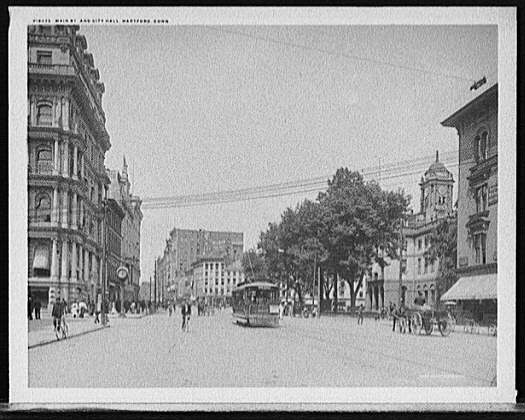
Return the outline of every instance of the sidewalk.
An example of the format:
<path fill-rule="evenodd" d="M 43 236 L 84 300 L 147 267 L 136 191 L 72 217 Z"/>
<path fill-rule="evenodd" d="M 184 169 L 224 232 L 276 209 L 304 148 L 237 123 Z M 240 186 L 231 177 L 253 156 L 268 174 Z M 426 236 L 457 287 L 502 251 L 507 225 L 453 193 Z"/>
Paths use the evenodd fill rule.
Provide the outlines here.
<path fill-rule="evenodd" d="M 29 320 L 28 343 L 28 347 L 29 349 L 57 342 L 57 340 L 54 332 L 52 319 L 48 311 L 42 311 L 40 320 Z M 74 318 L 70 315 L 66 315 L 66 319 L 69 329 L 68 339 L 103 329 L 104 327 L 100 324 L 94 324 L 94 317 Z"/>

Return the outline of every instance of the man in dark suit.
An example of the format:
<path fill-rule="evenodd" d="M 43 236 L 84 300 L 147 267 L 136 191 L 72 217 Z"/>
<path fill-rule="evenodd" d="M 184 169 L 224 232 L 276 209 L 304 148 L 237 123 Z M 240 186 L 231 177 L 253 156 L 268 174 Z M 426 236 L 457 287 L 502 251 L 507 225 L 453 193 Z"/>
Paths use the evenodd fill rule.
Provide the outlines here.
<path fill-rule="evenodd" d="M 33 302 L 32 297 L 30 294 L 28 297 L 27 311 L 28 313 L 28 319 L 31 320 L 33 319 L 32 315 L 33 309 Z"/>
<path fill-rule="evenodd" d="M 34 305 L 35 319 L 39 320 L 41 319 L 40 315 L 41 309 L 41 304 L 39 300 L 37 298 L 34 303 Z"/>

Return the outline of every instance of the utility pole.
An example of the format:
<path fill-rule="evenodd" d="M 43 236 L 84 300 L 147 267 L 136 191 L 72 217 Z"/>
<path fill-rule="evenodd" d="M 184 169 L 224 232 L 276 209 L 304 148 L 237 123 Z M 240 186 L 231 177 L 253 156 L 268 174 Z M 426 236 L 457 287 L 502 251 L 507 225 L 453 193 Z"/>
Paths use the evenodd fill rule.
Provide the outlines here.
<path fill-rule="evenodd" d="M 399 306 L 401 306 L 402 300 L 402 284 L 403 262 L 403 251 L 404 245 L 403 224 L 403 220 L 401 217 L 400 222 L 400 235 L 399 268 L 399 281 L 398 298 L 398 302 Z"/>
<path fill-rule="evenodd" d="M 151 304 L 152 298 L 152 293 L 151 295 L 152 289 L 152 280 L 150 275 L 149 282 L 149 301 Z"/>
<path fill-rule="evenodd" d="M 156 277 L 157 271 L 156 272 L 157 266 L 157 261 L 155 258 L 154 269 L 154 311 L 156 311 L 157 297 L 157 275 Z"/>
<path fill-rule="evenodd" d="M 317 277 L 317 284 L 318 288 L 317 292 L 318 298 L 318 306 L 317 315 L 319 319 L 321 315 L 321 283 L 320 270 L 320 266 L 317 266 L 317 252 L 315 256 L 314 273 L 314 279 L 316 275 Z"/>

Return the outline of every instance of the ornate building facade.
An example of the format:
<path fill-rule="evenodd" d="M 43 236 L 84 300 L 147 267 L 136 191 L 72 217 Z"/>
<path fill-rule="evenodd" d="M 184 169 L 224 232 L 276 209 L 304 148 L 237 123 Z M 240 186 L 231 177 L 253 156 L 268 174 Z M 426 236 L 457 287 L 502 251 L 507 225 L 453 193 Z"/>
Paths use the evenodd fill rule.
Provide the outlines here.
<path fill-rule="evenodd" d="M 117 276 L 117 270 L 122 264 L 122 221 L 124 217 L 124 211 L 117 201 L 113 199 L 107 199 L 106 222 L 107 228 L 105 232 L 107 236 L 105 240 L 106 244 L 107 270 L 107 282 L 109 297 L 109 301 L 113 303 L 119 301 L 121 297 L 121 283 Z"/>
<path fill-rule="evenodd" d="M 430 236 L 444 218 L 456 218 L 456 212 L 454 208 L 453 189 L 454 180 L 452 174 L 439 159 L 439 155 L 436 151 L 436 161 L 432 163 L 424 174 L 419 184 L 420 188 L 419 212 L 410 214 L 403 229 L 405 244 L 402 263 L 402 280 L 401 297 L 399 293 L 399 260 L 391 260 L 386 258 L 388 265 L 382 270 L 378 263 L 373 264 L 371 272 L 367 279 L 366 286 L 366 307 L 371 310 L 377 310 L 392 303 L 398 304 L 399 300 L 411 304 L 420 291 L 424 295 L 427 302 L 432 305 L 436 304 L 438 297 L 436 284 L 438 275 L 439 260 L 432 261 L 425 257 L 425 251 L 430 247 Z"/>
<path fill-rule="evenodd" d="M 140 235 L 143 216 L 141 209 L 141 199 L 131 193 L 131 184 L 128 174 L 128 167 L 124 156 L 123 163 L 122 172 L 107 169 L 107 174 L 111 182 L 109 186 L 108 197 L 115 200 L 120 206 L 124 213 L 121 229 L 122 240 L 121 249 L 122 264 L 128 269 L 129 275 L 124 290 L 124 299 L 130 302 L 138 300 L 138 296 L 140 288 L 140 278 L 141 274 L 140 265 Z"/>
<path fill-rule="evenodd" d="M 458 200 L 457 245 L 457 271 L 459 279 L 451 289 L 445 293 L 444 298 L 457 301 L 462 309 L 473 313 L 480 318 L 495 318 L 497 311 L 497 244 L 498 186 L 498 86 L 496 83 L 441 123 L 446 127 L 454 127 L 457 131 L 459 139 L 459 177 Z"/>
<path fill-rule="evenodd" d="M 92 300 L 100 293 L 102 278 L 102 255 L 103 203 L 109 182 L 104 166 L 105 153 L 111 148 L 110 139 L 105 127 L 105 116 L 102 106 L 102 96 L 105 90 L 92 56 L 88 51 L 85 36 L 78 34 L 79 26 L 28 26 L 28 137 L 28 279 L 29 292 L 44 305 L 51 304 L 59 297 L 71 302 L 77 299 Z"/>

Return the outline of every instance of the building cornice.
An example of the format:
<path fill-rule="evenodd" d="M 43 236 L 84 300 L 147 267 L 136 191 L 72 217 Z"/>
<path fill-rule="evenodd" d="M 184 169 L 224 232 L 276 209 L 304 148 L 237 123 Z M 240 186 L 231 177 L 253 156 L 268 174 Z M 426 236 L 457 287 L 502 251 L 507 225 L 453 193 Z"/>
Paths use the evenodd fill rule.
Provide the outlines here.
<path fill-rule="evenodd" d="M 465 114 L 470 113 L 472 109 L 481 105 L 488 101 L 497 100 L 498 88 L 498 83 L 489 88 L 481 94 L 469 102 L 457 111 L 447 118 L 441 122 L 441 125 L 448 127 L 453 127 L 458 128 L 460 120 L 464 118 Z"/>

